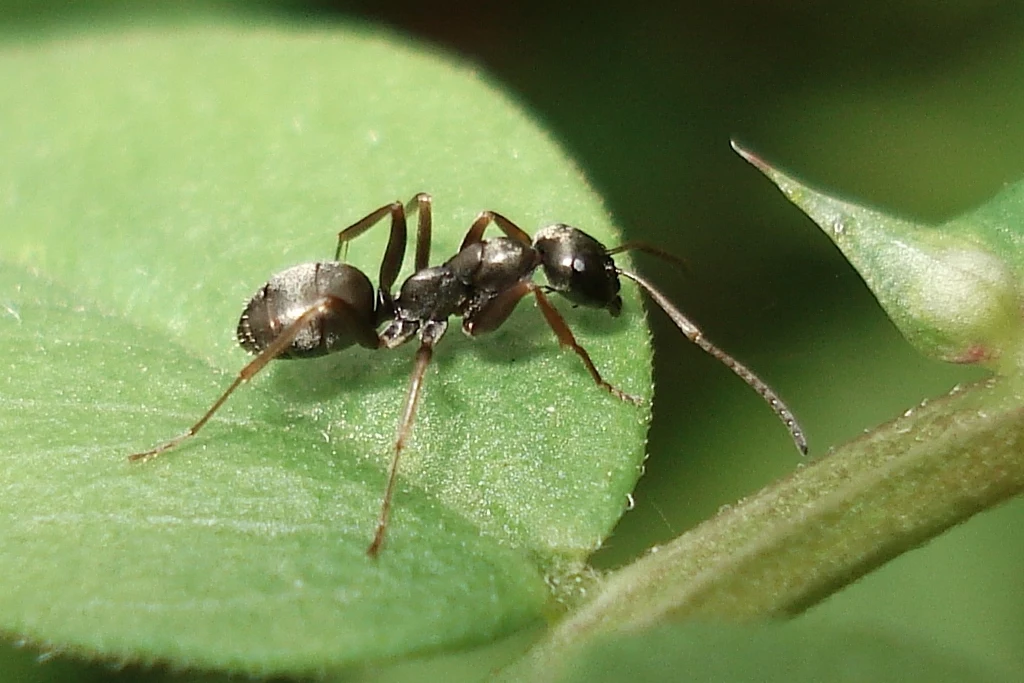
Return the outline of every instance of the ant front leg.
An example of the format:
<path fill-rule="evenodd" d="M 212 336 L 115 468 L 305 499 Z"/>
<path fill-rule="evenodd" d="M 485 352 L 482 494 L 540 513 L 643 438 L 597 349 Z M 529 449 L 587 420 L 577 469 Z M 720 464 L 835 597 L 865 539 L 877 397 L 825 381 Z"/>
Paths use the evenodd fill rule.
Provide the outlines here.
<path fill-rule="evenodd" d="M 597 369 L 585 348 L 579 344 L 564 318 L 553 305 L 538 285 L 525 279 L 494 297 L 473 314 L 465 317 L 463 323 L 464 330 L 468 335 L 474 336 L 495 330 L 506 321 L 520 300 L 532 292 L 546 321 L 562 346 L 570 348 L 581 360 L 597 385 L 619 399 L 637 405 L 642 404 L 642 399 L 622 391 L 605 380 Z"/>
<path fill-rule="evenodd" d="M 195 435 L 221 407 L 235 390 L 258 373 L 272 360 L 287 351 L 297 336 L 305 327 L 318 318 L 329 315 L 337 316 L 345 314 L 349 307 L 345 302 L 334 297 L 323 297 L 306 309 L 293 321 L 249 363 L 242 369 L 231 384 L 202 416 L 184 433 L 150 450 L 130 455 L 127 460 L 134 462 L 142 462 L 152 459 Z"/>
<path fill-rule="evenodd" d="M 465 249 L 473 244 L 480 242 L 486 229 L 492 222 L 498 226 L 506 236 L 527 246 L 532 246 L 532 239 L 528 234 L 504 216 L 492 211 L 483 211 L 477 216 L 463 240 L 460 251 Z"/>

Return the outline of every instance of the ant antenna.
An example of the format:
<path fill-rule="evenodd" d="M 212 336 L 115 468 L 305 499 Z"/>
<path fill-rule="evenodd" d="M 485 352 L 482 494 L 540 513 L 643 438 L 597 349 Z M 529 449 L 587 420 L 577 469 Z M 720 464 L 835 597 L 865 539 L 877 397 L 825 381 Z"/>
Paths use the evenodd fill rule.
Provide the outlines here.
<path fill-rule="evenodd" d="M 639 251 L 662 259 L 677 266 L 689 275 L 690 269 L 689 264 L 682 258 L 657 246 L 641 241 L 627 241 L 614 248 L 606 250 L 606 254 L 610 256 L 627 251 Z"/>
<path fill-rule="evenodd" d="M 762 380 L 744 365 L 720 349 L 705 338 L 702 331 L 688 318 L 663 294 L 651 283 L 640 275 L 616 268 L 619 274 L 633 281 L 644 290 L 671 319 L 684 335 L 692 342 L 725 365 L 759 394 L 772 409 L 788 430 L 795 445 L 804 456 L 808 453 L 808 445 L 802 429 L 791 411 L 777 394 Z"/>

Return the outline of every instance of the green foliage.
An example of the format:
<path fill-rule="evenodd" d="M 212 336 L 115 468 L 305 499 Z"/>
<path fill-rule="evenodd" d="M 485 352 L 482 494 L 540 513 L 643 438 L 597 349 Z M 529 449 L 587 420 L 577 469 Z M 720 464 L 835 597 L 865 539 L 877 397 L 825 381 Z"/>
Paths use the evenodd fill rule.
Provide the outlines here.
<path fill-rule="evenodd" d="M 790 200 L 808 214 L 835 243 L 857 269 L 897 327 L 922 352 L 944 361 L 984 365 L 1005 374 L 1020 374 L 1024 356 L 1020 311 L 1024 305 L 1024 251 L 1019 226 L 1024 214 L 1024 181 L 1007 189 L 979 209 L 935 229 L 832 197 L 802 184 L 733 143 L 736 150 L 774 181 Z"/>
<path fill-rule="evenodd" d="M 466 68 L 403 48 L 395 40 L 349 32 L 204 29 L 166 33 L 140 32 L 8 47 L 1 59 L 0 221 L 0 342 L 8 369 L 3 378 L 0 573 L 9 578 L 0 600 L 0 630 L 90 656 L 267 673 L 302 673 L 495 638 L 556 611 L 587 585 L 582 563 L 620 516 L 639 473 L 649 410 L 618 402 L 596 388 L 574 355 L 561 352 L 533 305 L 525 304 L 504 329 L 474 343 L 453 330 L 428 373 L 422 408 L 402 469 L 391 533 L 378 562 L 366 558 L 413 348 L 387 353 L 358 349 L 312 362 L 278 363 L 238 392 L 198 438 L 150 463 L 130 466 L 125 457 L 179 433 L 202 413 L 246 360 L 231 336 L 243 302 L 274 272 L 297 262 L 331 258 L 336 231 L 384 203 L 427 189 L 435 195 L 434 260 L 454 252 L 471 220 L 483 207 L 500 210 L 530 230 L 559 218 L 614 242 L 609 219 L 570 161 L 514 107 Z M 593 310 L 569 316 L 608 379 L 649 399 L 649 348 L 638 295 L 627 292 L 627 313 L 615 321 Z M 383 227 L 352 244 L 351 261 L 374 276 L 386 236 Z"/>
<path fill-rule="evenodd" d="M 656 681 L 690 680 L 741 683 L 847 683 L 870 681 L 874 683 L 917 681 L 960 683 L 1007 680 L 932 644 L 909 641 L 901 635 L 844 629 L 823 629 L 796 622 L 738 626 L 672 623 L 615 639 L 599 639 L 566 668 L 572 672 L 564 679 L 565 683 L 601 683 L 627 680 Z"/>
<path fill-rule="evenodd" d="M 748 498 L 606 578 L 595 598 L 564 620 L 512 672 L 520 678 L 555 680 L 570 667 L 574 655 L 610 633 L 627 634 L 680 618 L 738 621 L 798 614 L 896 556 L 914 548 L 981 511 L 1024 493 L 1024 436 L 1020 416 L 1024 408 L 1024 388 L 1015 364 L 997 363 L 1007 374 L 964 388 L 958 386 L 945 397 L 918 406 Z M 837 200 L 810 189 L 736 145 L 739 153 L 777 183 L 792 201 L 807 210 L 865 276 L 865 280 L 906 336 L 936 355 L 945 355 L 958 340 L 995 351 L 969 355 L 962 348 L 950 360 L 975 362 L 1015 355 L 1016 328 L 1007 321 L 1006 303 L 1016 301 L 1015 264 L 1019 261 L 1018 236 L 1024 206 L 1019 185 L 965 218 L 930 232 L 877 212 Z"/>
<path fill-rule="evenodd" d="M 230 334 L 242 303 L 272 273 L 294 263 L 330 257 L 335 231 L 383 203 L 426 189 L 435 195 L 436 256 L 452 254 L 476 210 L 497 208 L 528 228 L 566 219 L 614 243 L 610 220 L 571 162 L 509 102 L 465 67 L 406 48 L 395 37 L 355 31 L 257 28 L 119 32 L 6 47 L 0 57 L 0 222 L 0 344 L 10 370 L 1 380 L 0 572 L 8 578 L 0 602 L 0 631 L 51 651 L 121 662 L 166 662 L 173 668 L 292 675 L 330 673 L 384 675 L 400 680 L 472 678 L 518 656 L 538 632 L 542 641 L 505 676 L 578 680 L 628 673 L 732 675 L 778 666 L 777 652 L 820 653 L 821 670 L 869 659 L 868 677 L 911 671 L 986 681 L 985 673 L 902 639 L 851 638 L 786 627 L 724 632 L 676 624 L 679 617 L 748 620 L 797 613 L 884 562 L 1022 489 L 1020 398 L 1015 340 L 1017 190 L 948 226 L 945 236 L 811 191 L 761 165 L 809 208 L 821 207 L 832 238 L 871 236 L 849 254 L 908 337 L 941 358 L 988 363 L 1005 376 L 926 403 L 606 577 L 595 577 L 584 560 L 609 534 L 639 473 L 648 412 L 615 402 L 594 387 L 574 356 L 560 352 L 530 305 L 490 338 L 474 343 L 453 332 L 428 373 L 426 395 L 402 472 L 392 534 L 378 562 L 365 558 L 412 350 L 376 354 L 359 349 L 318 361 L 280 363 L 237 394 L 198 439 L 150 464 L 129 466 L 123 457 L 177 434 L 210 404 L 245 360 Z M 624 319 L 565 309 L 607 378 L 649 399 L 649 352 L 637 295 L 629 291 Z M 924 243 L 931 282 L 897 259 L 873 258 L 904 241 Z M 385 239 L 379 228 L 349 250 L 353 263 L 373 274 Z M 950 245 L 977 258 L 943 272 Z M 568 610 L 566 618 L 544 631 L 539 622 Z M 38 673 L 19 656 L 12 669 Z"/>

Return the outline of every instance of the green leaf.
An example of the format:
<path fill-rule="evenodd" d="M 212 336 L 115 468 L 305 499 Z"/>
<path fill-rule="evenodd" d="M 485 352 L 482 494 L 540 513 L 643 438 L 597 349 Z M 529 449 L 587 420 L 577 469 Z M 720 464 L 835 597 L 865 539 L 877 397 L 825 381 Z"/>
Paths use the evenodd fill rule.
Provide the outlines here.
<path fill-rule="evenodd" d="M 802 184 L 733 142 L 734 149 L 768 177 L 830 237 L 860 274 L 902 334 L 923 353 L 948 362 L 979 364 L 1002 373 L 1019 375 L 1024 363 L 1024 328 L 1020 324 L 1020 311 L 1024 302 L 1024 245 L 1019 227 L 1024 218 L 1024 182 L 1014 185 L 977 210 L 937 228 L 922 225 L 832 197 Z"/>
<path fill-rule="evenodd" d="M 438 349 L 401 473 L 388 543 L 376 563 L 366 557 L 414 348 L 375 352 L 359 349 L 313 361 L 279 362 L 236 393 L 197 438 L 149 463 L 130 466 L 125 457 L 178 434 L 204 411 L 247 360 L 232 338 L 241 306 L 271 274 L 295 263 L 330 259 L 338 230 L 382 204 L 427 190 L 435 196 L 433 262 L 453 254 L 477 211 L 498 209 L 530 231 L 550 222 L 569 221 L 611 244 L 616 240 L 609 217 L 572 163 L 527 117 L 467 68 L 383 36 L 338 29 L 318 32 L 226 27 L 100 36 L 6 46 L 0 54 L 0 225 L 0 345 L 8 369 L 2 378 L 0 481 L 0 574 L 9 578 L 0 599 L 0 630 L 88 655 L 265 673 L 301 673 L 488 640 L 537 620 L 587 586 L 582 561 L 611 531 L 639 474 L 649 411 L 617 401 L 596 388 L 574 354 L 561 352 L 534 306 L 525 304 L 501 330 L 474 342 L 453 331 Z M 628 289 L 622 318 L 560 306 L 605 377 L 625 390 L 650 398 L 650 351 L 638 294 Z M 381 227 L 351 245 L 350 261 L 374 276 L 386 237 Z"/>
<path fill-rule="evenodd" d="M 686 680 L 770 683 L 792 683 L 828 681 L 834 683 L 870 681 L 874 683 L 917 681 L 961 683 L 986 681 L 1015 680 L 932 644 L 915 642 L 901 635 L 846 628 L 823 628 L 819 625 L 792 622 L 739 626 L 696 624 L 670 624 L 627 635 L 600 639 L 589 647 L 568 668 L 572 673 L 563 679 L 564 683 L 594 683 L 636 680 L 652 682 L 680 680 L 684 671 Z"/>

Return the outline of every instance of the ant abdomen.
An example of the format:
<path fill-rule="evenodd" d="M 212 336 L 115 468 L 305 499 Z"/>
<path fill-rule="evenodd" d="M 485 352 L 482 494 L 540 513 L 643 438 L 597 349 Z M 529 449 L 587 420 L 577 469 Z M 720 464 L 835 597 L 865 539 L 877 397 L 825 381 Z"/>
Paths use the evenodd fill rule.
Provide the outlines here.
<path fill-rule="evenodd" d="M 533 241 L 533 248 L 541 255 L 541 264 L 550 288 L 577 305 L 608 310 L 612 316 L 619 316 L 622 306 L 622 301 L 619 295 L 620 283 L 616 266 L 604 245 L 583 231 L 564 224 L 555 224 L 539 230 Z"/>
<path fill-rule="evenodd" d="M 312 307 L 319 305 L 324 307 L 324 315 L 309 316 L 309 322 L 297 331 L 292 342 L 278 358 L 308 358 L 332 353 L 357 343 L 374 348 L 378 346 L 375 335 L 358 334 L 361 330 L 373 329 L 376 322 L 374 288 L 367 276 L 356 268 L 343 263 L 325 262 L 300 264 L 274 275 L 250 300 L 238 323 L 237 338 L 241 346 L 252 354 L 258 354 L 275 341 L 280 333 Z"/>

